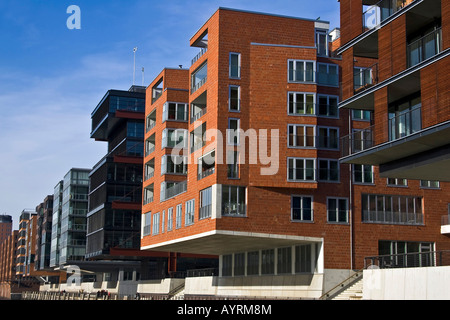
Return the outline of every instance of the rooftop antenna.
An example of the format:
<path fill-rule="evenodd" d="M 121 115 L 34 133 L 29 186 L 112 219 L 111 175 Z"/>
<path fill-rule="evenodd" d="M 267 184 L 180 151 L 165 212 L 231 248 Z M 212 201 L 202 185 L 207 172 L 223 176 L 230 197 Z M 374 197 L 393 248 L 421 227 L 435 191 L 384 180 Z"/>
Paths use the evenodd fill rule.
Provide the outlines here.
<path fill-rule="evenodd" d="M 144 86 L 145 71 L 144 67 L 142 67 L 142 86 Z"/>
<path fill-rule="evenodd" d="M 134 56 L 134 61 L 133 76 L 133 85 L 135 85 L 135 80 L 136 64 L 136 51 L 139 49 L 136 47 L 135 46 L 133 50 Z"/>

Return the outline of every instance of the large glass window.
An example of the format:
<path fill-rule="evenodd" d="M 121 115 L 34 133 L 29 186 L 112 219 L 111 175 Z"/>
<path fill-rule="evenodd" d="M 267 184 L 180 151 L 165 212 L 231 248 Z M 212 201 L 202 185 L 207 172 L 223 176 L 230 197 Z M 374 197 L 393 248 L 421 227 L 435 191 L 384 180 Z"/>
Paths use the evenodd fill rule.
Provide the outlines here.
<path fill-rule="evenodd" d="M 315 147 L 315 126 L 303 125 L 288 125 L 288 147 Z"/>
<path fill-rule="evenodd" d="M 348 223 L 348 199 L 346 198 L 328 198 L 327 201 L 327 217 L 328 222 L 343 223 Z"/>
<path fill-rule="evenodd" d="M 188 201 L 187 200 L 185 207 L 185 224 L 186 226 L 190 225 L 194 223 L 195 209 L 195 199 L 193 199 Z"/>
<path fill-rule="evenodd" d="M 300 182 L 305 181 L 316 181 L 315 174 L 315 159 L 293 158 L 288 158 L 288 181 L 296 181 Z"/>
<path fill-rule="evenodd" d="M 407 136 L 416 132 L 420 131 L 422 127 L 421 114 L 421 97 L 417 95 L 409 98 L 405 100 L 394 103 L 389 106 L 389 139 L 392 140 L 398 139 Z"/>
<path fill-rule="evenodd" d="M 394 224 L 402 224 L 419 225 L 423 224 L 423 215 L 422 198 L 413 196 L 389 195 L 366 194 L 362 194 L 362 221 L 365 222 L 379 223 Z"/>
<path fill-rule="evenodd" d="M 338 149 L 339 145 L 339 130 L 338 128 L 328 127 L 318 127 L 318 148 L 334 149 Z"/>
<path fill-rule="evenodd" d="M 315 82 L 315 62 L 313 61 L 293 60 L 289 60 L 288 63 L 289 82 Z"/>
<path fill-rule="evenodd" d="M 229 60 L 230 58 L 229 69 L 229 74 L 230 78 L 235 78 L 239 79 L 241 76 L 241 54 L 239 53 L 235 53 L 231 52 L 230 55 Z"/>
<path fill-rule="evenodd" d="M 198 90 L 207 80 L 207 63 L 205 63 L 194 72 L 191 77 L 191 93 L 192 93 Z"/>
<path fill-rule="evenodd" d="M 187 121 L 188 119 L 188 104 L 184 103 L 166 102 L 163 106 L 163 116 L 162 120 L 163 124 L 166 120 Z"/>
<path fill-rule="evenodd" d="M 318 95 L 318 110 L 317 112 L 318 116 L 325 117 L 331 117 L 335 118 L 338 117 L 338 100 L 339 100 L 337 96 L 327 95 Z"/>
<path fill-rule="evenodd" d="M 292 221 L 313 221 L 313 198 L 310 196 L 292 196 L 291 201 L 291 217 Z"/>
<path fill-rule="evenodd" d="M 203 219 L 207 218 L 211 216 L 212 200 L 212 186 L 207 188 L 200 191 L 200 204 L 199 215 L 199 219 Z"/>
<path fill-rule="evenodd" d="M 288 115 L 315 115 L 315 94 L 313 93 L 290 92 L 288 95 Z"/>
<path fill-rule="evenodd" d="M 246 205 L 245 207 L 246 199 L 246 188 L 238 186 L 230 186 L 222 185 L 222 215 L 234 215 L 241 216 L 246 214 Z"/>
<path fill-rule="evenodd" d="M 353 164 L 353 181 L 356 183 L 368 184 L 372 184 L 374 183 L 374 179 L 373 166 L 369 165 Z"/>
<path fill-rule="evenodd" d="M 177 229 L 181 228 L 182 218 L 182 204 L 180 204 L 176 206 L 176 227 L 175 225 L 176 229 Z"/>
<path fill-rule="evenodd" d="M 339 161 L 337 160 L 325 159 L 319 159 L 318 162 L 318 179 L 322 181 L 327 181 L 338 182 L 339 180 Z"/>
<path fill-rule="evenodd" d="M 162 133 L 162 148 L 185 148 L 187 145 L 187 130 L 181 129 L 164 129 Z"/>

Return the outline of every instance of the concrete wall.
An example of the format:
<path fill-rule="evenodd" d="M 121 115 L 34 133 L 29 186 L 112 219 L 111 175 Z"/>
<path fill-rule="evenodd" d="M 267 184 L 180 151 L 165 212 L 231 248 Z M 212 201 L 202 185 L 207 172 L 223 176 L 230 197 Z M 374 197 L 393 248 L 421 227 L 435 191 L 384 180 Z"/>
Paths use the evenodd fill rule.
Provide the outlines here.
<path fill-rule="evenodd" d="M 450 300 L 450 266 L 443 267 L 404 268 L 398 269 L 374 269 L 364 270 L 363 279 L 364 284 L 363 295 L 363 299 L 376 300 Z"/>
<path fill-rule="evenodd" d="M 317 298 L 322 295 L 323 281 L 323 274 L 316 274 L 312 275 L 290 275 L 242 277 L 212 277 L 186 278 L 185 295 L 205 295 L 228 296 L 236 296 L 280 298 Z"/>

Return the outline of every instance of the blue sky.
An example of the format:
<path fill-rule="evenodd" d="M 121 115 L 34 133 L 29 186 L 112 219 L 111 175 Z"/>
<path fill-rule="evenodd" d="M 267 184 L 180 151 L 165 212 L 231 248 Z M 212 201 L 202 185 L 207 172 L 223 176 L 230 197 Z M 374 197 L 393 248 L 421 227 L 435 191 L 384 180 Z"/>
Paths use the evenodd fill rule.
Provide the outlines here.
<path fill-rule="evenodd" d="M 165 67 L 189 66 L 191 58 L 197 53 L 197 49 L 189 47 L 189 40 L 194 34 L 219 7 L 225 7 L 299 17 L 329 21 L 331 29 L 339 26 L 339 3 L 335 0 L 281 0 L 277 1 L 261 0 L 192 0 L 188 1 L 172 0 L 161 1 L 145 0 L 38 0 L 0 0 L 0 143 L 2 147 L 0 158 L 0 214 L 12 214 L 16 230 L 21 211 L 26 208 L 34 209 L 48 194 L 52 194 L 54 186 L 73 167 L 90 168 L 106 154 L 106 144 L 90 139 L 90 114 L 108 89 L 128 89 L 133 82 L 133 48 L 137 46 L 136 61 L 136 84 L 142 84 L 141 67 L 145 68 L 144 84 L 148 85 L 155 76 Z M 70 15 L 66 11 L 71 4 L 81 8 L 81 30 L 69 30 L 65 24 Z"/>

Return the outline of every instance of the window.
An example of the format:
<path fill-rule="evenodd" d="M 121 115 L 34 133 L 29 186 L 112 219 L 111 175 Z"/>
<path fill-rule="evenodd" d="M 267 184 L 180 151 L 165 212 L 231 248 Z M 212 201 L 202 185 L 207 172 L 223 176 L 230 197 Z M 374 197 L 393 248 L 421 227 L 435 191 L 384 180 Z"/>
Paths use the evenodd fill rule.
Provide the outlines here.
<path fill-rule="evenodd" d="M 239 135 L 240 123 L 240 119 L 234 118 L 229 118 L 228 122 L 227 139 L 229 145 L 239 145 Z"/>
<path fill-rule="evenodd" d="M 339 132 L 338 128 L 326 127 L 318 127 L 318 148 L 334 149 L 338 149 L 339 143 Z"/>
<path fill-rule="evenodd" d="M 163 123 L 168 120 L 185 121 L 189 120 L 188 119 L 188 104 L 184 103 L 183 103 L 166 102 L 163 106 L 163 116 L 162 121 Z"/>
<path fill-rule="evenodd" d="M 248 252 L 247 255 L 247 274 L 248 276 L 253 275 L 259 275 L 259 262 L 260 252 L 258 251 L 254 251 L 252 252 Z"/>
<path fill-rule="evenodd" d="M 319 159 L 318 162 L 318 179 L 322 181 L 327 181 L 338 182 L 339 180 L 339 161 L 337 160 L 325 159 Z"/>
<path fill-rule="evenodd" d="M 298 182 L 307 181 L 315 181 L 315 159 L 293 158 L 288 158 L 288 181 L 300 181 Z"/>
<path fill-rule="evenodd" d="M 241 76 L 241 54 L 239 53 L 235 53 L 231 52 L 229 56 L 229 77 L 232 78 L 239 79 Z"/>
<path fill-rule="evenodd" d="M 408 65 L 410 67 L 415 65 L 441 52 L 442 50 L 442 29 L 440 25 L 429 28 L 421 28 L 421 33 L 416 35 L 408 41 L 407 45 L 407 49 Z"/>
<path fill-rule="evenodd" d="M 390 141 L 404 137 L 412 134 L 421 130 L 422 126 L 421 115 L 421 99 L 420 95 L 416 94 L 416 95 L 411 96 L 405 100 L 399 101 L 394 103 L 389 106 L 389 137 Z"/>
<path fill-rule="evenodd" d="M 373 166 L 369 165 L 367 165 L 353 164 L 353 179 L 354 183 L 371 184 L 375 183 L 374 182 L 373 171 Z"/>
<path fill-rule="evenodd" d="M 386 267 L 390 268 L 397 267 L 403 268 L 408 267 L 424 267 L 435 266 L 435 262 L 436 258 L 434 252 L 434 243 L 430 242 L 395 241 L 383 240 L 379 240 L 378 245 L 379 255 L 383 256 L 380 262 L 380 267 Z"/>
<path fill-rule="evenodd" d="M 191 130 L 190 135 L 191 153 L 194 152 L 199 149 L 206 145 L 206 141 L 204 138 L 204 134 L 206 131 L 206 122 L 205 122 L 200 126 L 199 126 L 192 131 Z"/>
<path fill-rule="evenodd" d="M 161 157 L 161 175 L 168 174 L 187 174 L 187 157 L 185 156 L 179 156 L 165 155 Z"/>
<path fill-rule="evenodd" d="M 354 109 L 353 111 L 352 109 L 352 118 L 353 120 L 357 120 L 370 121 L 371 117 L 371 111 L 367 110 L 358 110 Z"/>
<path fill-rule="evenodd" d="M 407 179 L 393 178 L 387 178 L 387 185 L 390 186 L 394 186 L 398 187 L 403 186 L 407 186 Z"/>
<path fill-rule="evenodd" d="M 233 255 L 231 254 L 229 255 L 223 255 L 222 258 L 222 276 L 232 276 L 232 267 Z"/>
<path fill-rule="evenodd" d="M 144 188 L 144 195 L 143 204 L 145 205 L 150 203 L 153 202 L 154 198 L 154 184 L 151 184 L 151 185 Z"/>
<path fill-rule="evenodd" d="M 167 231 L 171 231 L 173 228 L 173 208 L 169 208 L 168 210 L 167 223 Z"/>
<path fill-rule="evenodd" d="M 210 187 L 200 191 L 200 202 L 199 215 L 199 219 L 204 219 L 210 217 L 211 217 L 212 199 L 212 187 Z"/>
<path fill-rule="evenodd" d="M 317 70 L 318 68 L 317 77 L 317 82 L 319 85 L 332 86 L 339 86 L 339 82 L 338 65 L 333 64 L 321 63 L 317 63 Z"/>
<path fill-rule="evenodd" d="M 274 249 L 271 249 L 267 250 L 262 250 L 261 253 L 261 274 L 274 274 L 275 270 L 275 251 Z"/>
<path fill-rule="evenodd" d="M 127 137 L 143 138 L 144 136 L 144 123 L 140 122 L 131 122 L 131 121 L 127 123 Z"/>
<path fill-rule="evenodd" d="M 182 204 L 180 204 L 176 206 L 176 227 L 175 225 L 176 229 L 177 229 L 181 228 L 182 218 Z"/>
<path fill-rule="evenodd" d="M 191 79 L 191 93 L 195 92 L 196 91 L 206 83 L 207 79 L 207 62 L 206 62 L 201 66 L 192 74 Z"/>
<path fill-rule="evenodd" d="M 144 223 L 143 232 L 143 236 L 146 236 L 150 235 L 151 225 L 151 216 L 152 216 L 151 212 L 147 212 L 149 213 L 144 214 Z"/>
<path fill-rule="evenodd" d="M 240 104 L 241 100 L 240 95 L 240 88 L 241 87 L 232 85 L 232 86 L 229 87 L 229 111 L 233 111 L 238 112 L 240 111 Z"/>
<path fill-rule="evenodd" d="M 213 150 L 198 159 L 198 180 L 200 180 L 214 173 L 215 171 L 215 150 Z"/>
<path fill-rule="evenodd" d="M 420 187 L 423 188 L 439 189 L 440 188 L 440 184 L 439 181 L 429 180 L 420 180 Z"/>
<path fill-rule="evenodd" d="M 373 76 L 372 74 L 373 72 L 371 67 L 366 68 L 360 67 L 354 67 L 354 90 L 356 90 L 367 87 L 373 84 Z"/>
<path fill-rule="evenodd" d="M 317 112 L 318 116 L 327 117 L 337 118 L 338 116 L 338 100 L 339 100 L 337 96 L 325 95 L 318 95 L 318 110 Z"/>
<path fill-rule="evenodd" d="M 313 61 L 291 60 L 288 60 L 288 64 L 289 82 L 315 82 L 315 62 Z"/>
<path fill-rule="evenodd" d="M 186 202 L 185 209 L 185 226 L 191 225 L 194 223 L 195 207 L 195 199 L 193 199 L 191 200 Z"/>
<path fill-rule="evenodd" d="M 163 91 L 163 78 L 161 78 L 152 88 L 152 103 L 153 103 L 162 95 Z"/>
<path fill-rule="evenodd" d="M 342 223 L 348 223 L 348 199 L 344 198 L 328 198 L 327 201 L 327 222 Z"/>
<path fill-rule="evenodd" d="M 423 219 L 422 198 L 413 196 L 389 195 L 366 194 L 362 194 L 362 222 L 396 224 L 419 225 L 423 224 Z"/>
<path fill-rule="evenodd" d="M 295 247 L 295 272 L 298 273 L 311 273 L 313 272 L 312 263 L 312 245 L 308 244 L 306 245 L 300 245 Z"/>
<path fill-rule="evenodd" d="M 294 221 L 313 221 L 313 198 L 310 196 L 292 196 L 291 201 L 291 220 Z"/>
<path fill-rule="evenodd" d="M 288 95 L 288 115 L 315 115 L 315 94 L 311 93 L 290 92 Z"/>
<path fill-rule="evenodd" d="M 288 125 L 288 147 L 315 147 L 315 126 L 299 125 Z"/>
<path fill-rule="evenodd" d="M 315 34 L 315 38 L 317 51 L 317 55 L 323 56 L 327 56 L 328 54 L 328 37 L 327 30 L 322 30 L 316 29 Z"/>
<path fill-rule="evenodd" d="M 227 186 L 223 185 L 222 188 L 222 214 L 225 215 L 241 216 L 245 216 L 246 212 L 245 208 L 246 194 L 246 188 L 238 186 Z"/>
<path fill-rule="evenodd" d="M 245 253 L 235 253 L 234 256 L 234 276 L 241 276 L 245 275 Z"/>
<path fill-rule="evenodd" d="M 161 229 L 161 233 L 164 233 L 165 229 L 165 210 L 162 211 L 162 216 Z"/>
<path fill-rule="evenodd" d="M 185 148 L 187 145 L 187 130 L 181 129 L 164 129 L 162 133 L 162 149 L 165 148 Z"/>
<path fill-rule="evenodd" d="M 278 248 L 277 257 L 277 274 L 291 274 L 292 272 L 292 249 L 291 247 L 288 247 L 284 248 Z"/>
<path fill-rule="evenodd" d="M 159 226 L 160 216 L 160 212 L 153 214 L 153 225 L 152 234 L 155 235 L 159 234 Z"/>
<path fill-rule="evenodd" d="M 237 151 L 228 151 L 227 154 L 227 177 L 231 179 L 238 179 L 239 177 L 239 152 Z"/>

